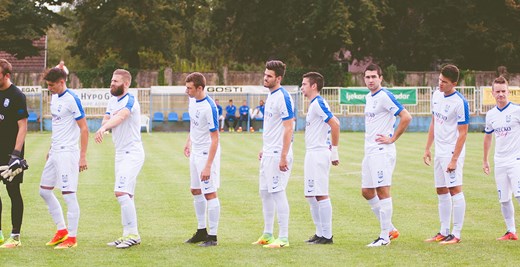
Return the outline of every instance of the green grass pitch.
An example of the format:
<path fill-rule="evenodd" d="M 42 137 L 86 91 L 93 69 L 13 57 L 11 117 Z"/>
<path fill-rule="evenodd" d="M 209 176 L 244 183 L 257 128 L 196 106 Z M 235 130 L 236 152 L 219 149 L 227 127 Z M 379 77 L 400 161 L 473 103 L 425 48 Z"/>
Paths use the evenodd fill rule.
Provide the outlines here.
<path fill-rule="evenodd" d="M 21 239 L 24 246 L 16 249 L 0 251 L 2 266 L 259 266 L 317 266 L 321 265 L 340 266 L 355 266 L 396 265 L 402 266 L 449 265 L 488 265 L 503 266 L 520 262 L 520 241 L 495 241 L 506 229 L 501 215 L 493 176 L 485 176 L 481 170 L 483 133 L 470 133 L 467 140 L 464 185 L 467 209 L 461 244 L 451 246 L 423 243 L 424 239 L 437 233 L 439 227 L 436 196 L 432 176 L 433 170 L 422 163 L 426 133 L 405 133 L 398 142 L 398 157 L 392 188 L 394 210 L 393 221 L 402 235 L 388 247 L 372 248 L 364 247 L 379 234 L 379 225 L 367 203 L 360 194 L 360 168 L 363 155 L 363 133 L 342 132 L 340 140 L 340 166 L 332 167 L 330 193 L 333 206 L 333 222 L 334 244 L 327 246 L 306 245 L 303 241 L 313 234 L 314 227 L 310 216 L 308 204 L 303 195 L 304 133 L 296 133 L 294 140 L 295 162 L 287 191 L 290 205 L 290 247 L 278 250 L 271 250 L 251 245 L 262 232 L 263 224 L 260 199 L 258 193 L 258 152 L 261 148 L 261 133 L 225 133 L 221 135 L 221 187 L 218 193 L 222 205 L 217 247 L 203 248 L 183 243 L 197 228 L 189 186 L 188 160 L 182 155 L 187 133 L 142 133 L 147 159 L 139 177 L 136 192 L 136 204 L 142 245 L 126 250 L 118 250 L 104 245 L 121 235 L 119 206 L 113 194 L 113 145 L 109 137 L 103 144 L 96 144 L 91 136 L 88 152 L 89 169 L 81 174 L 78 194 L 81 212 L 77 249 L 56 251 L 44 245 L 54 234 L 55 228 L 45 204 L 38 194 L 39 181 L 50 141 L 50 133 L 29 133 L 26 143 L 26 157 L 30 165 L 22 188 L 25 204 L 25 213 Z M 10 232 L 10 203 L 4 186 L 0 190 L 4 206 L 2 219 L 4 235 Z"/>

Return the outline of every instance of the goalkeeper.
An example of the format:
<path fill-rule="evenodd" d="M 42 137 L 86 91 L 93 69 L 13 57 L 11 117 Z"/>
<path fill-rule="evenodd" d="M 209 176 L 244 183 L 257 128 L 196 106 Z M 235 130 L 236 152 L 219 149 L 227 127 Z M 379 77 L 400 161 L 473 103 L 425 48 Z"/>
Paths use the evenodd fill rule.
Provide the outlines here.
<path fill-rule="evenodd" d="M 23 159 L 24 151 L 24 144 L 27 131 L 27 121 L 28 113 L 25 95 L 12 83 L 10 79 L 12 68 L 11 64 L 5 59 L 0 59 L 0 131 L 3 135 L 0 139 L 0 177 L 5 185 L 11 201 L 11 214 L 12 230 L 9 238 L 5 240 L 1 230 L 1 219 L 2 203 L 0 200 L 0 240 L 1 248 L 13 248 L 20 245 L 20 232 L 24 208 L 23 201 L 20 190 L 20 185 L 23 181 L 23 170 L 28 167 Z"/>

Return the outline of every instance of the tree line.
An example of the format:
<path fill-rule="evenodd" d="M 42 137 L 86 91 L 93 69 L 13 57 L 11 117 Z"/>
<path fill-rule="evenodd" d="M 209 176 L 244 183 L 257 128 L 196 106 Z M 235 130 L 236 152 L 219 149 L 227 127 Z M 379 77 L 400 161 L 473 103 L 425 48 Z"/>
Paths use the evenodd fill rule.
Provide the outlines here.
<path fill-rule="evenodd" d="M 520 71 L 520 0 L 397 0 L 220 0 L 45 0 L 41 1 L 23 0 L 0 0 L 0 32 L 2 39 L 0 50 L 5 50 L 22 58 L 39 52 L 30 45 L 32 40 L 48 33 L 49 47 L 49 66 L 64 58 L 72 70 L 96 69 L 113 66 L 122 66 L 132 69 L 163 69 L 170 66 L 177 71 L 210 71 L 225 66 L 233 70 L 258 70 L 267 59 L 278 58 L 295 68 L 341 71 L 349 61 L 370 57 L 385 67 L 392 65 L 399 70 L 431 71 L 444 62 L 456 63 L 461 69 L 482 70 L 494 70 L 499 66 L 505 66 L 511 71 Z M 67 4 L 59 13 L 51 12 L 48 5 Z M 346 58 L 336 57 L 340 49 L 349 50 L 352 56 Z"/>

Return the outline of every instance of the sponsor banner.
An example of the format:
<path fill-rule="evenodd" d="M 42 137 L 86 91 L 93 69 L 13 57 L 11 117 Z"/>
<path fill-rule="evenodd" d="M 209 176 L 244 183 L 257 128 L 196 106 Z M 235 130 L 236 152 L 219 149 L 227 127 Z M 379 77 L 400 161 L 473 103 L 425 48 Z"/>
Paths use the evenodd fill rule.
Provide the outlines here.
<path fill-rule="evenodd" d="M 76 94 L 81 101 L 83 108 L 90 107 L 88 108 L 99 107 L 107 107 L 109 100 L 112 96 L 109 89 L 69 89 Z M 138 89 L 129 89 L 129 93 L 133 95 L 137 100 L 138 94 Z"/>
<path fill-rule="evenodd" d="M 483 98 L 483 105 L 496 105 L 496 101 L 494 97 L 492 95 L 492 87 L 490 86 L 481 86 L 480 89 L 482 90 Z M 514 103 L 520 103 L 520 87 L 516 86 L 510 86 L 508 87 L 510 92 L 508 98 L 508 100 Z"/>
<path fill-rule="evenodd" d="M 21 91 L 27 95 L 40 95 L 42 92 L 42 87 L 40 86 L 17 86 Z"/>
<path fill-rule="evenodd" d="M 236 86 L 214 85 L 210 85 L 205 87 L 206 92 L 212 94 L 218 93 L 219 94 L 268 94 L 269 90 L 262 86 Z M 186 86 L 151 86 L 151 95 L 171 95 L 186 94 Z M 290 93 L 296 93 L 298 90 L 298 86 L 289 86 L 281 85 Z"/>
<path fill-rule="evenodd" d="M 339 92 L 340 104 L 353 105 L 364 105 L 366 96 L 369 92 L 368 88 L 364 87 L 350 87 L 346 88 L 340 88 Z M 391 88 L 388 88 L 393 94 L 399 103 L 409 105 L 417 105 L 417 88 L 413 87 L 395 87 Z"/>

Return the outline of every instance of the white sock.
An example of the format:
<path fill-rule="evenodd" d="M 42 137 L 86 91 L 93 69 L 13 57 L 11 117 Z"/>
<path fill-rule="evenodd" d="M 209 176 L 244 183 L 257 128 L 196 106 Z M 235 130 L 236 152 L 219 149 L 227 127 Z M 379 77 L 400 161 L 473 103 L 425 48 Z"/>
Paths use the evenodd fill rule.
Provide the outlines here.
<path fill-rule="evenodd" d="M 378 220 L 379 222 L 380 220 L 380 200 L 378 196 L 376 195 L 375 197 L 369 200 L 368 199 L 368 204 L 369 204 L 373 212 Z"/>
<path fill-rule="evenodd" d="M 391 222 L 393 213 L 392 198 L 387 198 L 379 201 L 380 205 L 380 219 L 381 217 L 380 223 L 381 229 L 380 238 L 384 238 L 383 239 L 388 241 L 389 239 L 389 231 L 393 229 L 392 227 L 392 223 Z"/>
<path fill-rule="evenodd" d="M 450 228 L 452 209 L 452 198 L 449 193 L 445 194 L 438 195 L 438 206 L 440 222 L 441 225 L 439 233 L 440 233 L 445 236 L 449 235 L 450 233 Z"/>
<path fill-rule="evenodd" d="M 207 203 L 208 212 L 209 230 L 208 234 L 211 235 L 217 235 L 218 226 L 219 222 L 220 214 L 220 203 L 218 198 L 213 198 L 215 199 L 208 200 Z"/>
<path fill-rule="evenodd" d="M 515 215 L 514 206 L 512 200 L 510 200 L 506 202 L 501 202 L 501 208 L 502 214 L 504 218 L 507 230 L 508 231 L 514 233 L 516 233 L 516 229 L 515 222 L 514 213 Z"/>
<path fill-rule="evenodd" d="M 132 235 L 138 235 L 137 224 L 137 218 L 135 206 L 133 199 L 127 194 L 117 197 L 119 203 L 121 207 L 121 214 L 123 229 L 123 236 Z"/>
<path fill-rule="evenodd" d="M 202 193 L 198 195 L 193 195 L 194 199 L 194 206 L 198 225 L 197 229 L 205 229 L 206 227 L 206 217 L 207 201 Z"/>
<path fill-rule="evenodd" d="M 330 197 L 329 199 L 325 199 L 318 202 L 319 206 L 319 215 L 321 222 L 323 238 L 324 237 L 329 239 L 332 238 L 332 209 Z"/>
<path fill-rule="evenodd" d="M 67 205 L 67 213 L 68 231 L 68 235 L 71 237 L 76 237 L 77 235 L 79 220 L 80 214 L 80 210 L 79 205 L 77 199 L 76 193 L 71 193 L 67 194 L 63 194 L 63 197 Z"/>
<path fill-rule="evenodd" d="M 60 204 L 53 192 L 52 190 L 44 189 L 40 188 L 39 191 L 40 195 L 44 200 L 46 203 L 48 207 L 49 212 L 53 220 L 57 227 L 57 230 L 61 230 L 66 228 L 62 209 Z"/>
<path fill-rule="evenodd" d="M 451 197 L 453 198 L 452 199 L 453 205 L 453 232 L 452 232 L 454 236 L 460 239 L 461 237 L 461 231 L 463 226 L 465 213 L 466 205 L 465 198 L 463 192 L 461 192 Z"/>
<path fill-rule="evenodd" d="M 308 197 L 306 198 L 309 203 L 310 207 L 311 216 L 315 225 L 316 230 L 315 234 L 320 237 L 323 237 L 322 228 L 320 217 L 320 209 L 318 203 L 318 202 L 315 197 Z"/>
<path fill-rule="evenodd" d="M 263 206 L 264 226 L 264 233 L 274 234 L 273 233 L 274 224 L 275 208 L 275 203 L 272 194 L 270 193 L 266 190 L 260 190 L 260 193 L 262 201 Z"/>
<path fill-rule="evenodd" d="M 290 211 L 288 202 L 285 190 L 273 193 L 272 194 L 276 207 L 277 214 L 279 227 L 279 234 L 278 238 L 288 238 L 289 230 L 289 217 Z"/>

